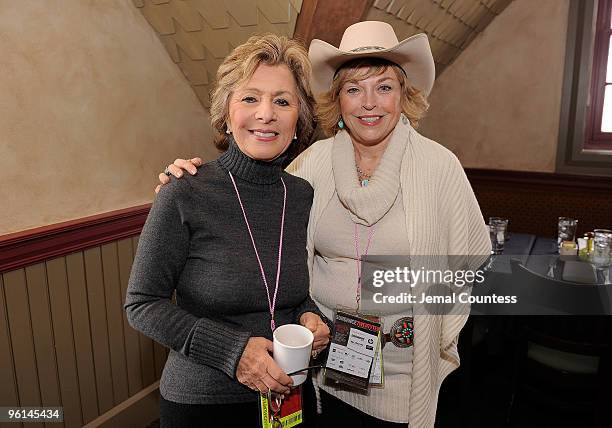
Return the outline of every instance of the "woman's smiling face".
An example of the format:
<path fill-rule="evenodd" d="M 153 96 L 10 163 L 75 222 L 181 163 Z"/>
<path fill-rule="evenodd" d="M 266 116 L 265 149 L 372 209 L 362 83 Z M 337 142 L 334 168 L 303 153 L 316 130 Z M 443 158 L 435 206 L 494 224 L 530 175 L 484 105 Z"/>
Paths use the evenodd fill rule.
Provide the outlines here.
<path fill-rule="evenodd" d="M 346 127 L 354 142 L 368 146 L 374 146 L 388 139 L 399 120 L 401 112 L 401 99 L 402 89 L 394 69 L 388 66 L 383 73 L 359 80 L 359 74 L 353 79 L 346 82 L 340 90 L 339 99 L 341 114 Z M 364 73 L 368 71 L 368 67 L 364 67 Z"/>
<path fill-rule="evenodd" d="M 248 156 L 257 160 L 270 161 L 278 157 L 285 152 L 291 143 L 296 131 L 299 109 L 298 89 L 293 75 L 287 66 L 283 65 L 272 66 L 260 64 L 249 80 L 235 89 L 229 100 L 229 112 L 228 125 L 240 150 Z"/>

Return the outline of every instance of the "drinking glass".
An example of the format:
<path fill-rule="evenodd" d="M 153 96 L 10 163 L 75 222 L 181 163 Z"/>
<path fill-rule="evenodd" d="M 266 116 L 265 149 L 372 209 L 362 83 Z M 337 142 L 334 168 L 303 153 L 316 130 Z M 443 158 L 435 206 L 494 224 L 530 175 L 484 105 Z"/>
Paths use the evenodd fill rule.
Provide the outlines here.
<path fill-rule="evenodd" d="M 567 217 L 558 217 L 558 235 L 557 244 L 559 248 L 563 241 L 575 241 L 576 236 L 576 232 L 578 221 L 579 220 Z"/>
<path fill-rule="evenodd" d="M 605 285 L 610 283 L 610 266 L 612 266 L 612 230 L 604 229 L 594 229 L 594 240 L 593 251 L 591 255 L 591 262 L 596 268 L 597 274 Z"/>
<path fill-rule="evenodd" d="M 503 252 L 505 240 L 506 240 L 508 224 L 508 219 L 497 217 L 489 217 L 489 227 L 491 243 L 492 247 L 491 254 L 500 254 Z"/>

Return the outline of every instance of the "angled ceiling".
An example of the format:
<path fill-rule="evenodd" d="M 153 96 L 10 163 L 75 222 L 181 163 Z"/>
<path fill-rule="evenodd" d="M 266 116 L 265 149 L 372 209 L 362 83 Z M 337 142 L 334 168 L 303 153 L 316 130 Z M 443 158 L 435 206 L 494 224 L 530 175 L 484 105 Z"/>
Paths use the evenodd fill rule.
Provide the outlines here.
<path fill-rule="evenodd" d="M 401 40 L 415 34 L 424 32 L 428 34 L 436 66 L 437 74 L 441 73 L 461 52 L 467 48 L 472 40 L 490 24 L 492 20 L 504 10 L 512 0 L 375 0 L 363 20 L 377 20 L 387 22 L 393 26 L 399 39 Z"/>
<path fill-rule="evenodd" d="M 353 0 L 349 2 L 330 0 L 133 0 L 134 5 L 139 9 L 156 32 L 169 54 L 188 80 L 203 105 L 209 107 L 208 95 L 218 67 L 225 56 L 235 47 L 254 34 L 268 32 L 297 37 L 308 44 L 312 38 L 319 38 L 337 45 L 345 28 L 352 23 L 362 20 L 378 20 L 387 22 L 393 26 L 400 40 L 421 32 L 428 33 L 438 74 L 442 72 L 498 14 L 502 12 L 512 0 Z"/>
<path fill-rule="evenodd" d="M 202 104 L 208 108 L 210 86 L 214 80 L 217 68 L 224 58 L 233 48 L 247 40 L 253 34 L 268 32 L 292 36 L 302 1 L 298 0 L 228 0 L 221 1 L 209 0 L 133 0 L 134 5 L 138 8 L 157 33 L 169 54 L 188 80 Z"/>

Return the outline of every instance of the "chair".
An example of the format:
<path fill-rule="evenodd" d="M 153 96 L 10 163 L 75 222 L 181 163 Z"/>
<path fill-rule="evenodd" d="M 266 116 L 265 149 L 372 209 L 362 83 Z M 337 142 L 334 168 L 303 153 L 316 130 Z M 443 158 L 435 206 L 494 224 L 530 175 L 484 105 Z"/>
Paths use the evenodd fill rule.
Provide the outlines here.
<path fill-rule="evenodd" d="M 511 425 L 516 415 L 517 402 L 529 397 L 531 403 L 545 404 L 557 409 L 573 411 L 590 411 L 595 417 L 596 426 L 612 426 L 610 406 L 612 402 L 612 317 L 606 316 L 552 315 L 531 315 L 534 308 L 544 308 L 544 313 L 584 314 L 588 310 L 596 309 L 595 313 L 610 313 L 606 287 L 564 282 L 536 274 L 517 262 L 512 261 L 513 280 L 520 296 L 528 296 L 530 308 L 529 315 L 514 317 L 514 362 L 512 374 L 512 393 L 507 415 L 507 424 Z M 551 293 L 558 293 L 560 300 L 551 299 Z"/>

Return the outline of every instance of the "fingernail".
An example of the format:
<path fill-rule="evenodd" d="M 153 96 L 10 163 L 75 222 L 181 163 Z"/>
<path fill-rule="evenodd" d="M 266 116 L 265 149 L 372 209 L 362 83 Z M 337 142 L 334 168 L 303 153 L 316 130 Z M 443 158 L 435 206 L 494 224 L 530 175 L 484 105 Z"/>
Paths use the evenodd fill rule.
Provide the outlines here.
<path fill-rule="evenodd" d="M 177 175 L 177 177 L 181 177 L 182 176 L 182 172 L 178 172 Z"/>
<path fill-rule="evenodd" d="M 193 175 L 196 173 L 196 169 L 194 169 L 189 172 Z"/>

